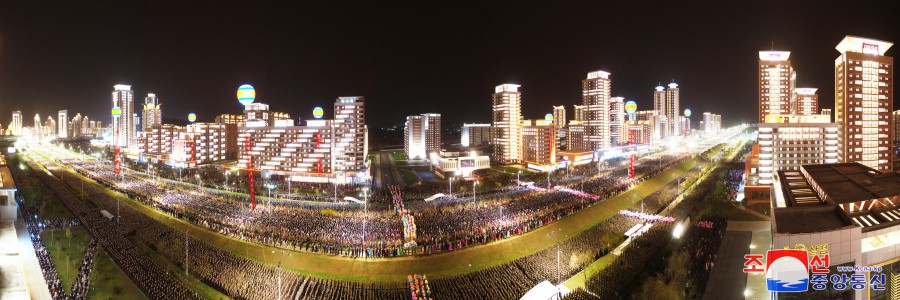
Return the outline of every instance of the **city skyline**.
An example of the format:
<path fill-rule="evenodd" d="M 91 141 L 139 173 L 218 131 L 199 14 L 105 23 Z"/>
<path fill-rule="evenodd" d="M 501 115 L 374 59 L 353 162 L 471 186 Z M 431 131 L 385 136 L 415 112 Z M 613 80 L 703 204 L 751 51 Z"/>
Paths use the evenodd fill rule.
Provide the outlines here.
<path fill-rule="evenodd" d="M 717 8 L 691 4 L 668 8 L 613 4 L 599 8 L 622 12 L 603 16 L 611 23 L 626 22 L 629 16 L 646 15 L 650 21 L 623 32 L 609 31 L 602 42 L 579 39 L 591 29 L 582 25 L 595 17 L 584 7 L 497 6 L 486 4 L 480 7 L 388 7 L 349 9 L 311 8 L 309 18 L 287 18 L 281 13 L 296 12 L 296 8 L 282 12 L 266 7 L 214 8 L 222 17 L 193 16 L 190 12 L 208 7 L 188 5 L 174 16 L 149 3 L 75 8 L 93 14 L 113 13 L 112 23 L 124 25 L 108 29 L 99 22 L 75 17 L 64 6 L 46 10 L 19 3 L 2 5 L 1 11 L 17 13 L 0 17 L 0 108 L 23 111 L 23 115 L 50 115 L 63 108 L 110 124 L 104 102 L 111 84 L 132 84 L 137 95 L 156 93 L 165 105 L 164 119 L 185 119 L 188 112 L 196 112 L 200 120 L 209 121 L 221 113 L 239 113 L 242 108 L 232 99 L 233 87 L 247 82 L 259 90 L 259 100 L 303 119 L 311 119 L 311 107 L 327 107 L 334 95 L 362 95 L 369 99 L 372 127 L 403 125 L 404 116 L 430 111 L 444 113 L 447 124 L 482 123 L 490 120 L 488 96 L 491 87 L 504 82 L 520 84 L 528 99 L 522 108 L 523 119 L 534 119 L 552 112 L 551 104 L 569 106 L 581 103 L 578 83 L 588 71 L 606 70 L 616 84 L 611 93 L 637 102 L 639 111 L 652 108 L 651 88 L 675 80 L 682 88 L 683 107 L 699 112 L 710 111 L 723 114 L 727 122 L 752 122 L 757 95 L 751 70 L 758 51 L 772 49 L 792 51 L 792 64 L 802 72 L 797 85 L 818 87 L 821 108 L 833 108 L 833 60 L 838 54 L 832 47 L 846 34 L 886 40 L 900 40 L 890 10 L 879 10 L 863 16 L 839 16 L 837 11 L 802 10 L 803 4 L 787 3 L 784 12 L 764 11 L 756 5 Z M 681 19 L 680 31 L 665 31 L 669 13 L 687 12 L 700 8 L 710 17 Z M 496 12 L 536 17 L 550 26 L 511 28 L 502 22 L 510 17 Z M 483 51 L 485 45 L 525 42 L 514 51 Z M 702 42 L 701 37 L 742 36 L 736 43 Z M 337 15 L 348 21 L 326 26 L 324 21 Z M 393 15 L 410 18 L 399 24 L 386 24 Z M 98 30 L 91 36 L 75 35 L 73 30 Z M 728 17 L 730 9 L 744 9 L 748 13 Z M 9 113 L 0 115 L 0 124 L 10 124 Z M 546 45 L 535 45 L 529 37 L 532 33 Z M 198 25 L 214 34 L 197 35 Z M 552 16 L 542 17 L 541 9 L 552 9 Z M 803 28 L 817 27 L 816 34 L 807 34 Z M 203 55 L 214 46 L 218 55 Z M 460 107 L 477 107 L 471 114 Z M 229 23 L 240 16 L 245 22 Z M 468 18 L 457 18 L 462 9 Z M 423 26 L 405 26 L 414 21 Z M 59 22 L 42 22 L 55 17 Z M 156 18 L 168 20 L 157 25 Z"/>

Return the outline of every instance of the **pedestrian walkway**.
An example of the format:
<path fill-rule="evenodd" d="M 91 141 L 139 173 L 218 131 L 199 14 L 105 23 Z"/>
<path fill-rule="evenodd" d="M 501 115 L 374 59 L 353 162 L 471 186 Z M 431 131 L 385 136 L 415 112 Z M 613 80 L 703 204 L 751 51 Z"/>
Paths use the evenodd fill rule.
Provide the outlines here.
<path fill-rule="evenodd" d="M 766 288 L 763 274 L 748 274 L 743 272 L 744 254 L 763 254 L 769 249 L 771 242 L 770 221 L 729 221 L 727 226 L 725 235 L 716 257 L 715 266 L 707 283 L 703 299 L 768 299 L 769 294 Z"/>
<path fill-rule="evenodd" d="M 35 253 L 32 241 L 21 215 L 21 213 L 15 223 L 15 231 L 18 239 L 19 253 L 27 286 L 28 291 L 31 299 L 40 300 L 48 300 L 53 299 L 46 283 Z"/>

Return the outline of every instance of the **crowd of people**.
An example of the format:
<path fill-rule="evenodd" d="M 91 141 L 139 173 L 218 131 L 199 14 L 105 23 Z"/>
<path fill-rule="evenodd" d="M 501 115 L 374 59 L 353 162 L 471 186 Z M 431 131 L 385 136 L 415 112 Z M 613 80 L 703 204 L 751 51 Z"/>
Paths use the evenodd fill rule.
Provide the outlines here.
<path fill-rule="evenodd" d="M 662 155 L 645 159 L 636 169 L 640 176 L 635 179 L 609 174 L 598 174 L 579 182 L 557 186 L 563 190 L 542 191 L 518 186 L 505 186 L 488 188 L 476 198 L 450 197 L 428 202 L 408 199 L 416 197 L 405 191 L 401 195 L 395 187 L 385 198 L 373 196 L 365 213 L 357 204 L 266 199 L 261 201 L 256 209 L 249 209 L 245 195 L 207 189 L 199 192 L 182 183 L 159 179 L 145 173 L 126 170 L 120 175 L 115 174 L 111 165 L 80 158 L 61 158 L 56 160 L 109 187 L 170 215 L 236 238 L 288 249 L 358 257 L 384 257 L 425 254 L 452 250 L 487 243 L 525 233 L 620 193 L 685 159 L 674 156 Z"/>
<path fill-rule="evenodd" d="M 415 275 L 407 275 L 407 282 L 409 285 L 410 295 L 413 300 L 434 300 L 433 295 L 426 275 L 413 274 Z"/>
<path fill-rule="evenodd" d="M 107 186 L 170 215 L 238 238 L 281 247 L 351 256 L 369 255 L 371 249 L 361 249 L 362 240 L 379 242 L 371 247 L 377 250 L 372 256 L 396 256 L 402 251 L 402 219 L 393 211 L 392 199 L 386 198 L 369 203 L 369 216 L 354 205 L 295 201 L 261 202 L 257 210 L 248 210 L 245 198 L 207 190 L 192 193 L 180 187 L 150 180 L 144 174 L 127 171 L 123 181 L 107 166 L 71 159 L 57 160 Z M 132 252 L 126 255 L 140 256 L 144 246 L 157 252 L 177 266 L 229 297 L 251 299 L 291 298 L 296 299 L 407 299 L 411 292 L 409 284 L 346 282 L 309 277 L 251 260 L 185 235 L 143 214 L 127 205 L 121 205 L 120 219 L 108 220 L 97 214 L 79 214 L 81 220 L 104 247 L 112 240 L 126 236 L 136 237 L 139 242 L 122 241 Z M 562 190 L 539 191 L 520 187 L 500 187 L 477 198 L 448 197 L 430 202 L 404 200 L 403 209 L 415 218 L 418 246 L 408 254 L 445 251 L 488 242 L 524 233 L 611 197 L 683 161 L 683 157 L 658 156 L 658 164 L 640 165 L 638 179 L 615 177 L 614 173 L 592 176 L 564 186 L 598 197 L 579 197 Z M 608 253 L 622 241 L 624 232 L 642 221 L 620 215 L 615 215 L 578 234 L 530 255 L 493 267 L 457 276 L 429 279 L 429 289 L 438 298 L 494 299 L 518 298 L 534 285 L 546 279 L 567 279 L 602 255 Z M 158 278 L 153 275 L 171 271 L 152 263 L 135 263 L 110 250 L 111 255 L 136 282 L 141 289 L 153 290 Z M 671 223 L 659 223 L 624 249 L 622 256 L 639 257 L 669 233 Z M 116 211 L 116 198 L 96 188 L 86 186 L 87 192 L 82 205 L 94 206 L 89 211 Z M 670 183 L 664 190 L 645 197 L 661 206 L 677 197 L 677 183 Z M 58 176 L 66 186 L 51 188 L 58 194 L 74 199 L 73 191 L 79 188 L 80 180 L 72 176 Z M 197 294 L 181 294 L 177 289 L 181 287 L 177 282 L 169 285 L 175 288 L 154 292 L 152 297 L 191 299 Z M 148 270 L 142 273 L 128 265 L 140 266 Z M 54 178 L 42 174 L 49 186 Z M 114 228 L 103 233 L 95 230 L 102 227 Z M 362 228 L 365 219 L 369 224 L 364 234 Z M 565 263 L 557 264 L 560 255 Z M 76 207 L 75 212 L 89 209 Z"/>
<path fill-rule="evenodd" d="M 32 242 L 39 266 L 51 296 L 54 300 L 67 298 L 66 294 L 62 286 L 59 275 L 56 269 L 49 252 L 46 247 L 40 235 L 41 231 L 40 222 L 36 216 L 39 210 L 40 205 L 26 206 L 24 198 L 20 193 L 16 197 L 17 204 L 24 218 L 25 224 Z M 17 185 L 24 188 L 34 188 L 31 186 Z"/>
<path fill-rule="evenodd" d="M 74 281 L 70 290 L 70 299 L 86 299 L 90 290 L 91 274 L 93 272 L 94 260 L 98 247 L 98 243 L 94 240 L 92 240 L 89 245 L 85 253 L 81 263 L 78 268 L 78 273 Z"/>
<path fill-rule="evenodd" d="M 199 299 L 198 295 L 170 276 L 145 253 L 140 251 L 122 234 L 117 229 L 114 222 L 101 216 L 100 209 L 115 211 L 115 201 L 102 207 L 93 201 L 83 201 L 110 197 L 104 193 L 96 192 L 81 199 L 75 194 L 73 186 L 77 179 L 72 176 L 66 176 L 65 173 L 40 157 L 33 157 L 27 164 L 30 170 L 41 170 L 44 165 L 49 172 L 35 171 L 28 174 L 38 178 L 42 186 L 37 188 L 48 191 L 64 206 L 69 210 L 82 226 L 132 280 L 144 293 L 147 297 L 155 299 L 163 298 L 192 299 Z M 45 272 L 45 279 L 55 300 L 68 298 L 60 287 L 58 274 L 54 271 Z M 32 239 L 35 244 L 38 255 L 48 255 L 44 246 L 39 237 L 39 231 L 32 232 Z M 10 168 L 16 183 L 23 182 L 24 171 L 17 168 Z M 31 220 L 30 231 L 32 227 L 38 227 L 34 223 L 35 218 L 24 218 Z M 89 278 L 85 277 L 86 283 L 89 287 Z M 86 291 L 79 294 L 86 296 Z M 52 266 L 48 256 L 47 262 Z"/>
<path fill-rule="evenodd" d="M 696 224 L 696 228 L 687 232 L 682 250 L 688 253 L 690 261 L 690 265 L 684 267 L 688 267 L 688 282 L 687 298 L 694 299 L 701 298 L 705 290 L 706 284 L 715 265 L 716 254 L 723 239 L 727 222 L 724 217 L 718 216 L 713 217 L 707 217 Z"/>

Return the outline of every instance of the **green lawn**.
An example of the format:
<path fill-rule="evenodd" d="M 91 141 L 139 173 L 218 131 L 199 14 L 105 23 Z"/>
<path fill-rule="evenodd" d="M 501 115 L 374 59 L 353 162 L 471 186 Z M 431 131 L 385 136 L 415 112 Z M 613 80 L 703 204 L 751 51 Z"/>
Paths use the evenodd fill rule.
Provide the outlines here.
<path fill-rule="evenodd" d="M 397 161 L 404 161 L 408 159 L 403 151 L 392 151 L 391 154 L 394 160 Z"/>
<path fill-rule="evenodd" d="M 73 282 L 77 276 L 78 270 L 78 266 L 80 265 L 91 239 L 90 235 L 82 228 L 71 229 L 71 237 L 67 237 L 65 230 L 46 231 L 41 233 L 41 237 L 45 244 L 51 256 L 53 262 L 60 276 L 60 280 L 64 290 L 69 293 Z"/>
<path fill-rule="evenodd" d="M 407 185 L 413 185 L 417 183 L 420 180 L 418 176 L 415 172 L 408 170 L 407 170 L 402 169 L 398 170 L 402 178 Z"/>
<path fill-rule="evenodd" d="M 100 251 L 95 258 L 95 263 L 93 272 L 91 276 L 91 287 L 87 299 L 147 299 L 147 297 L 141 292 L 137 286 L 133 284 L 127 276 L 112 260 L 105 251 Z"/>

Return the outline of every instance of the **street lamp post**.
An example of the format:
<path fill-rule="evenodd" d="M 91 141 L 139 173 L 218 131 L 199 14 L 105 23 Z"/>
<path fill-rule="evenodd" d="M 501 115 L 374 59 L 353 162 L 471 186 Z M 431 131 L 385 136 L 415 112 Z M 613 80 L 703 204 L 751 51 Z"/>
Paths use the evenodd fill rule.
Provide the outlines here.
<path fill-rule="evenodd" d="M 449 194 L 451 198 L 452 196 L 452 185 L 453 177 L 451 176 L 448 181 L 449 183 Z"/>
<path fill-rule="evenodd" d="M 474 205 L 477 199 L 476 184 L 479 182 L 476 180 L 474 181 L 473 182 L 473 205 Z"/>

